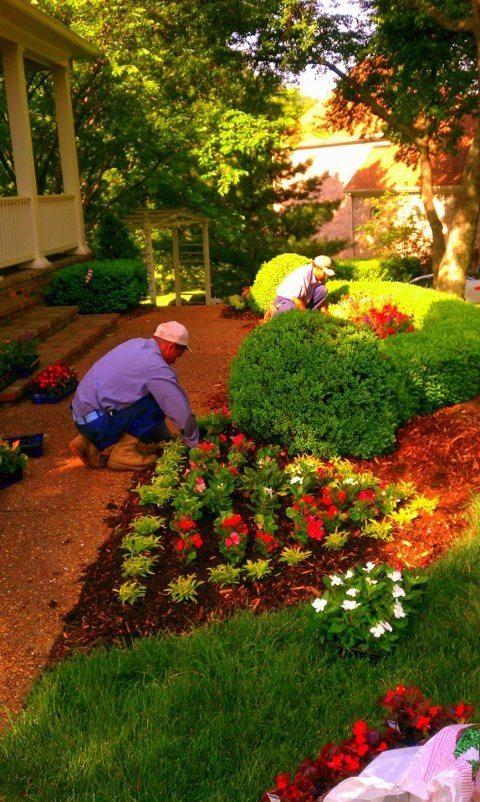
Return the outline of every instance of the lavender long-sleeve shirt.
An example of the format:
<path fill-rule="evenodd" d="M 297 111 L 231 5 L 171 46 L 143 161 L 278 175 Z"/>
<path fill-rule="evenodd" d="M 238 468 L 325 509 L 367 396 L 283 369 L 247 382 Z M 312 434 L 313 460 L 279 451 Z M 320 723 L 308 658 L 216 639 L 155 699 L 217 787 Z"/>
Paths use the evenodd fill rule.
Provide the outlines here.
<path fill-rule="evenodd" d="M 298 267 L 286 276 L 276 289 L 276 295 L 282 297 L 292 300 L 294 297 L 300 299 L 307 305 L 311 299 L 315 288 L 320 282 L 316 281 L 312 263 Z"/>
<path fill-rule="evenodd" d="M 191 447 L 197 445 L 199 437 L 198 428 L 187 397 L 179 384 L 177 374 L 174 368 L 166 363 L 154 339 L 135 338 L 127 341 L 114 348 L 95 363 L 81 380 L 74 396 L 72 407 L 75 416 L 83 416 L 94 410 L 118 410 L 134 403 L 144 396 L 151 394 L 165 414 L 183 434 L 186 444 Z"/>

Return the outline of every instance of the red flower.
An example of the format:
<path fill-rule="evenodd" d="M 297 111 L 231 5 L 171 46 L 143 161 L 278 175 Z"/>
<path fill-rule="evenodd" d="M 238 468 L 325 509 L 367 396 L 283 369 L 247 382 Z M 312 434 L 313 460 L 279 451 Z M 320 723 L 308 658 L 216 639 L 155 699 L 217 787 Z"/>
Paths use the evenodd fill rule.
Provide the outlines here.
<path fill-rule="evenodd" d="M 426 716 L 418 715 L 417 719 L 415 723 L 415 728 L 422 731 L 428 729 L 431 721 L 431 717 L 430 716 Z"/>

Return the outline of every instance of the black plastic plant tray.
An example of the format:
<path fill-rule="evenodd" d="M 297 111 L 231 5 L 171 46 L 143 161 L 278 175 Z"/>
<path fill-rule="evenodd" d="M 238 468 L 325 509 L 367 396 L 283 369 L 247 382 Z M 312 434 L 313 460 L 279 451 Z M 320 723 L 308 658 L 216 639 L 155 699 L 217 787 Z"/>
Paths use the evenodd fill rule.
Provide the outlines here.
<path fill-rule="evenodd" d="M 26 435 L 10 436 L 3 438 L 11 444 L 18 440 L 19 442 L 20 451 L 30 457 L 34 457 L 34 458 L 42 456 L 43 452 L 43 433 L 37 433 L 39 434 Z"/>

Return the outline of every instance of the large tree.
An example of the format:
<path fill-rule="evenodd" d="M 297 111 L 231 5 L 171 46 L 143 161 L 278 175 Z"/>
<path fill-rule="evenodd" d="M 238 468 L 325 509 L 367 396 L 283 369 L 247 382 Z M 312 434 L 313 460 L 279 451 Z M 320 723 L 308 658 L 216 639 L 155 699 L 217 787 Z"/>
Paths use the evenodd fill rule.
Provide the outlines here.
<path fill-rule="evenodd" d="M 433 237 L 435 267 L 438 271 L 438 288 L 463 296 L 466 272 L 469 266 L 478 221 L 480 164 L 478 123 L 479 49 L 480 36 L 479 17 L 480 0 L 439 0 L 435 3 L 424 0 L 361 0 L 362 14 L 353 19 L 326 10 L 325 3 L 314 0 L 283 0 L 276 12 L 264 20 L 264 26 L 252 49 L 252 57 L 280 71 L 290 70 L 297 73 L 309 65 L 332 71 L 340 80 L 339 88 L 344 112 L 348 105 L 361 113 L 366 107 L 381 119 L 389 135 L 403 146 L 409 158 L 419 161 L 422 177 L 422 196 Z M 445 243 L 433 200 L 432 150 L 444 154 L 454 152 L 458 146 L 466 114 L 473 123 L 473 133 L 450 228 Z"/>
<path fill-rule="evenodd" d="M 40 7 L 101 48 L 101 55 L 93 63 L 75 63 L 72 75 L 72 92 L 87 229 L 94 228 L 105 209 L 121 215 L 147 203 L 159 208 L 186 206 L 206 213 L 212 220 L 212 252 L 254 268 L 286 239 L 285 224 L 287 217 L 276 204 L 284 198 L 284 182 L 291 179 L 287 148 L 300 108 L 294 94 L 283 89 L 279 76 L 267 69 L 253 69 L 243 43 L 256 33 L 258 25 L 258 4 L 237 0 L 207 0 L 198 5 L 186 0 L 146 0 L 140 5 L 123 0 L 39 0 Z M 30 106 L 40 192 L 61 191 L 61 177 L 56 142 L 51 80 L 45 71 L 29 75 Z M 303 235 L 308 218 L 314 231 L 316 219 L 329 213 L 329 205 L 306 204 L 298 228 Z M 8 146 L 0 149 L 0 184 L 7 190 L 14 179 Z M 275 8 L 274 0 L 264 0 L 263 11 Z M 290 196 L 304 189 L 289 187 Z"/>

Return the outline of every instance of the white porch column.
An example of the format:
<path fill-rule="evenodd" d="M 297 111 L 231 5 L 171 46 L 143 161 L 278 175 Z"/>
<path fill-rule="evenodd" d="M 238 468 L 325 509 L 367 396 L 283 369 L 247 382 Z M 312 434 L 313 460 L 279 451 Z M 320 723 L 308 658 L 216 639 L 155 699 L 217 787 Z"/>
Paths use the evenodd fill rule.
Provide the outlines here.
<path fill-rule="evenodd" d="M 179 246 L 179 237 L 178 226 L 173 226 L 172 229 L 173 261 L 175 285 L 175 294 L 176 298 L 175 302 L 176 306 L 181 306 L 181 288 L 180 269 Z"/>
<path fill-rule="evenodd" d="M 52 70 L 58 134 L 64 193 L 75 197 L 75 221 L 77 233 L 77 247 L 74 251 L 75 253 L 91 255 L 92 253 L 86 242 L 80 187 L 80 180 L 77 157 L 73 113 L 71 99 L 68 67 L 59 67 Z"/>
<path fill-rule="evenodd" d="M 50 262 L 42 254 L 37 189 L 27 95 L 23 51 L 18 45 L 8 45 L 2 49 L 2 55 L 8 113 L 16 180 L 18 196 L 29 198 L 30 222 L 34 251 L 34 259 L 30 262 L 24 263 L 24 267 L 40 268 L 49 266 Z"/>

